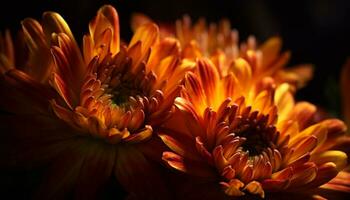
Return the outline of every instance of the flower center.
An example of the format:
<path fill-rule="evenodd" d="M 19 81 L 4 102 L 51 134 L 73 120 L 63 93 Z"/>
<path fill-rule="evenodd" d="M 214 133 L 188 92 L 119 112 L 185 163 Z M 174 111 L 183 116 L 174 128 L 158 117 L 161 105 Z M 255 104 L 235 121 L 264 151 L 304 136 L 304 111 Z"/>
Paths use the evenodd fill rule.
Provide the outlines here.
<path fill-rule="evenodd" d="M 233 131 L 236 135 L 242 137 L 246 139 L 244 143 L 242 145 L 243 150 L 249 152 L 249 156 L 255 156 L 260 154 L 265 150 L 270 147 L 274 147 L 277 132 L 275 126 L 266 124 L 267 117 L 263 117 L 259 117 L 261 118 L 265 118 L 261 120 L 253 119 L 249 118 L 241 121 L 241 122 Z"/>
<path fill-rule="evenodd" d="M 144 91 L 140 88 L 136 86 L 134 82 L 130 81 L 126 81 L 121 83 L 116 87 L 112 90 L 111 94 L 113 95 L 112 99 L 113 103 L 119 106 L 124 106 L 128 105 L 129 99 L 131 97 L 141 96 L 145 96 Z"/>

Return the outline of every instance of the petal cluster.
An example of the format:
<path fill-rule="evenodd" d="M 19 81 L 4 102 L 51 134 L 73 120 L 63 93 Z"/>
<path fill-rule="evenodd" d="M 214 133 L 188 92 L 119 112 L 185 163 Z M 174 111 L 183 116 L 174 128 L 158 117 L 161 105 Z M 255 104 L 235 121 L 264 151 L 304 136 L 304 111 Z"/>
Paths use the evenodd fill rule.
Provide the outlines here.
<path fill-rule="evenodd" d="M 118 11 L 112 6 L 106 5 L 100 8 L 88 26 L 88 30 L 81 40 L 74 37 L 68 25 L 57 12 L 45 12 L 40 22 L 31 18 L 22 20 L 22 29 L 14 41 L 9 31 L 0 34 L 0 134 L 2 141 L 0 167 L 29 169 L 39 166 L 48 166 L 46 174 L 33 198 L 56 199 L 68 198 L 83 199 L 99 199 L 112 179 L 116 179 L 121 188 L 114 188 L 118 191 L 126 190 L 129 199 L 199 199 L 272 198 L 277 194 L 293 194 L 314 195 L 317 188 L 350 192 L 349 175 L 346 171 L 350 141 L 345 123 L 338 119 L 318 120 L 316 106 L 307 102 L 296 102 L 294 96 L 297 90 L 305 85 L 312 75 L 312 69 L 309 64 L 285 69 L 291 52 L 281 52 L 282 40 L 275 36 L 259 46 L 253 36 L 240 43 L 237 30 L 232 30 L 227 20 L 208 25 L 203 19 L 192 25 L 190 18 L 186 16 L 172 25 L 161 24 L 157 25 L 149 18 L 141 14 L 134 14 L 132 24 L 134 33 L 129 42 L 121 42 Z M 345 116 L 349 119 L 347 89 L 348 79 L 343 75 L 342 80 L 344 94 Z M 348 73 L 350 65 L 345 65 L 343 74 Z"/>

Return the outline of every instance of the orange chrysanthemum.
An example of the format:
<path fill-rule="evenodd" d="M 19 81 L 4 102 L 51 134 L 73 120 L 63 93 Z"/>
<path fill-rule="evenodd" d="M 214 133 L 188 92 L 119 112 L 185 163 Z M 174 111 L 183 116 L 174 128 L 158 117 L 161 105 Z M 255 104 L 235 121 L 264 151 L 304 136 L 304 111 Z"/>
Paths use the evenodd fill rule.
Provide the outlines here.
<path fill-rule="evenodd" d="M 54 61 L 53 68 L 50 61 L 39 66 L 47 73 L 33 72 L 34 75 L 14 69 L 8 71 L 2 78 L 1 92 L 6 92 L 9 87 L 16 86 L 15 94 L 1 100 L 2 107 L 11 113 L 19 115 L 6 121 L 11 122 L 16 119 L 24 118 L 34 125 L 42 120 L 42 127 L 30 127 L 32 133 L 25 136 L 23 149 L 15 155 L 15 164 L 20 165 L 25 162 L 31 164 L 37 161 L 55 161 L 51 171 L 42 189 L 50 197 L 54 195 L 62 196 L 74 183 L 78 183 L 76 194 L 78 198 L 93 197 L 103 184 L 110 178 L 111 174 L 115 174 L 121 184 L 129 191 L 146 198 L 163 198 L 161 191 L 164 185 L 157 181 L 160 175 L 146 157 L 152 156 L 155 148 L 161 148 L 161 143 L 153 147 L 152 132 L 165 120 L 169 117 L 173 109 L 173 103 L 181 88 L 179 83 L 188 69 L 192 67 L 192 63 L 182 62 L 179 58 L 180 46 L 177 40 L 172 38 L 159 38 L 158 27 L 151 23 L 139 27 L 127 46 L 120 43 L 118 14 L 112 6 L 103 6 L 89 25 L 89 33 L 84 36 L 82 53 L 66 23 L 57 13 L 44 13 L 43 25 L 32 19 L 28 19 L 23 22 L 28 46 L 48 50 L 52 53 L 53 59 L 40 51 L 43 60 Z M 15 108 L 18 104 L 26 106 L 33 99 L 41 112 L 28 107 L 30 120 Z M 21 137 L 21 127 L 10 127 L 9 129 Z M 46 82 L 34 76 L 45 78 L 48 72 L 51 76 L 49 77 L 50 89 Z M 32 149 L 28 152 L 21 151 L 27 148 L 29 143 Z M 30 90 L 30 94 L 26 94 L 24 90 Z M 158 192 L 149 192 L 156 188 Z M 70 167 L 65 166 L 69 161 Z M 48 156 L 41 156 L 44 152 Z"/>
<path fill-rule="evenodd" d="M 4 36 L 0 36 L 0 72 L 4 73 L 12 69 L 18 69 L 24 72 L 40 83 L 47 83 L 53 66 L 53 60 L 50 51 L 50 44 L 48 40 L 51 37 L 48 34 L 52 32 L 50 24 L 54 18 L 60 19 L 60 16 L 50 12 L 46 12 L 43 16 L 43 27 L 36 20 L 29 18 L 22 20 L 22 30 L 18 34 L 15 41 L 13 42 L 9 31 L 5 32 Z M 71 31 L 68 29 L 62 30 L 63 27 L 55 27 L 55 31 Z"/>
<path fill-rule="evenodd" d="M 203 178 L 209 181 L 215 181 L 220 184 L 227 196 L 242 196 L 247 193 L 257 195 L 264 198 L 266 192 L 307 192 L 331 180 L 346 166 L 347 154 L 334 149 L 335 145 L 339 145 L 338 140 L 345 133 L 346 127 L 342 121 L 335 119 L 330 119 L 317 123 L 313 123 L 313 116 L 316 110 L 315 106 L 306 102 L 295 103 L 288 84 L 281 84 L 275 89 L 271 86 L 254 93 L 244 92 L 251 74 L 247 72 L 247 62 L 240 60 L 235 62 L 236 69 L 235 73 L 221 78 L 220 73 L 209 59 L 198 59 L 195 73 L 187 73 L 184 82 L 185 89 L 180 98 L 176 98 L 177 111 L 164 128 L 160 136 L 164 142 L 173 151 L 163 152 L 163 159 L 169 166 L 180 171 Z M 181 198 L 198 198 L 201 192 L 190 191 Z"/>
<path fill-rule="evenodd" d="M 232 30 L 229 20 L 223 20 L 216 24 L 213 23 L 208 26 L 203 18 L 196 23 L 192 25 L 191 20 L 189 16 L 184 16 L 182 20 L 177 20 L 174 28 L 172 29 L 165 25 L 161 26 L 163 35 L 176 37 L 180 42 L 183 49 L 182 54 L 183 58 L 195 60 L 196 58 L 207 57 L 212 60 L 216 67 L 220 68 L 219 72 L 222 77 L 232 72 L 232 64 L 237 58 L 242 58 L 249 62 L 251 68 L 253 79 L 258 82 L 263 78 L 270 76 L 274 78 L 275 82 L 279 84 L 287 82 L 298 88 L 302 87 L 311 79 L 313 71 L 311 65 L 302 65 L 289 68 L 285 68 L 290 56 L 290 52 L 285 52 L 281 53 L 282 41 L 279 37 L 273 37 L 257 48 L 256 39 L 251 35 L 246 42 L 239 44 L 238 30 Z M 137 27 L 144 23 L 148 23 L 152 20 L 141 14 L 134 14 L 132 21 L 132 26 Z"/>

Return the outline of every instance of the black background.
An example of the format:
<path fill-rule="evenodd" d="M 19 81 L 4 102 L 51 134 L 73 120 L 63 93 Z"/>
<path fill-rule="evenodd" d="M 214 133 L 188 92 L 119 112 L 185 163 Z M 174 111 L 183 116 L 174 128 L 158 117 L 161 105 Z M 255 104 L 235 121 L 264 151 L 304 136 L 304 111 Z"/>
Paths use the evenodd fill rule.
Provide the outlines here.
<path fill-rule="evenodd" d="M 308 86 L 298 92 L 297 96 L 298 100 L 306 100 L 324 108 L 332 114 L 339 117 L 341 112 L 339 89 L 339 81 L 340 69 L 350 55 L 350 1 L 342 0 L 314 0 L 295 1 L 229 0 L 170 0 L 166 1 L 136 0 L 116 0 L 112 1 L 102 0 L 86 0 L 82 1 L 62 0 L 20 1 L 12 0 L 7 2 L 2 1 L 0 7 L 0 31 L 9 28 L 13 33 L 20 28 L 20 21 L 27 17 L 40 19 L 43 12 L 48 10 L 59 12 L 69 24 L 78 41 L 81 41 L 82 35 L 88 31 L 88 23 L 95 15 L 99 7 L 105 4 L 113 4 L 118 11 L 121 25 L 121 36 L 127 41 L 132 34 L 129 26 L 130 17 L 133 12 L 141 12 L 160 22 L 173 22 L 184 14 L 189 14 L 195 21 L 199 17 L 204 17 L 211 22 L 215 22 L 224 17 L 230 19 L 233 27 L 239 30 L 241 41 L 253 34 L 261 42 L 272 36 L 277 35 L 282 36 L 284 43 L 284 49 L 291 50 L 292 54 L 290 65 L 306 63 L 312 63 L 315 67 L 314 79 L 310 82 Z M 13 176 L 1 181 L 10 184 L 11 191 L 22 191 L 24 194 L 17 197 L 25 197 L 25 190 L 31 190 L 31 185 L 36 183 L 36 175 L 24 173 L 14 175 L 25 183 L 17 184 L 13 182 Z"/>

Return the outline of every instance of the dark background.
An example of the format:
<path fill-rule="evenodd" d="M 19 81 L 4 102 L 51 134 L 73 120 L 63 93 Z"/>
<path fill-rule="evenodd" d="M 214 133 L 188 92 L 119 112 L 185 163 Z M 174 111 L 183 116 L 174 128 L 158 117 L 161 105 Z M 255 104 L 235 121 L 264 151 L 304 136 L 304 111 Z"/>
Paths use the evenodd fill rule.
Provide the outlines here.
<path fill-rule="evenodd" d="M 204 17 L 211 22 L 215 22 L 224 17 L 230 19 L 233 27 L 239 30 L 241 40 L 245 40 L 252 33 L 261 42 L 272 36 L 279 35 L 284 39 L 284 49 L 291 50 L 292 54 L 290 65 L 306 63 L 312 63 L 315 67 L 314 79 L 304 88 L 297 93 L 297 99 L 309 101 L 323 108 L 335 116 L 340 117 L 341 111 L 339 89 L 339 81 L 340 69 L 350 55 L 350 1 L 330 0 L 279 1 L 245 0 L 170 0 L 166 1 L 136 0 L 116 0 L 112 1 L 102 0 L 84 0 L 79 1 L 67 0 L 55 0 L 23 1 L 12 0 L 0 3 L 0 31 L 9 28 L 13 33 L 20 28 L 20 21 L 27 17 L 40 19 L 43 12 L 48 10 L 59 12 L 69 24 L 77 40 L 81 42 L 82 35 L 88 31 L 88 23 L 95 15 L 99 7 L 104 4 L 113 4 L 118 11 L 121 25 L 121 36 L 127 41 L 132 34 L 129 25 L 131 13 L 136 12 L 142 12 L 159 22 L 167 22 L 172 23 L 184 14 L 189 14 L 194 21 L 200 17 Z M 26 197 L 32 190 L 38 182 L 38 176 L 35 172 L 30 174 L 25 172 L 2 177 L 2 182 L 6 185 L 4 189 L 10 189 L 16 197 Z M 19 184 L 15 182 L 17 178 L 22 182 Z M 16 194 L 19 190 L 22 194 Z"/>
<path fill-rule="evenodd" d="M 159 22 L 167 22 L 172 23 L 183 15 L 188 13 L 194 20 L 204 16 L 209 22 L 215 22 L 224 17 L 230 19 L 233 27 L 239 30 L 241 41 L 253 34 L 261 42 L 272 36 L 279 35 L 284 39 L 284 49 L 291 50 L 292 54 L 290 65 L 306 63 L 312 63 L 315 67 L 315 76 L 308 86 L 298 92 L 297 98 L 301 100 L 307 100 L 326 109 L 334 115 L 339 116 L 340 109 L 339 89 L 338 85 L 340 69 L 350 54 L 350 1 L 342 0 L 312 0 L 296 1 L 228 0 L 169 0 L 165 1 L 147 0 L 83 0 L 79 1 L 69 0 L 18 1 L 7 1 L 8 5 L 1 4 L 0 15 L 0 30 L 10 28 L 13 32 L 20 28 L 20 21 L 26 17 L 40 19 L 43 12 L 49 10 L 58 12 L 63 16 L 70 26 L 78 41 L 81 41 L 82 35 L 88 31 L 88 23 L 94 16 L 101 5 L 106 4 L 113 4 L 119 12 L 122 39 L 129 39 L 131 35 L 129 23 L 131 14 L 135 12 L 142 12 Z"/>

